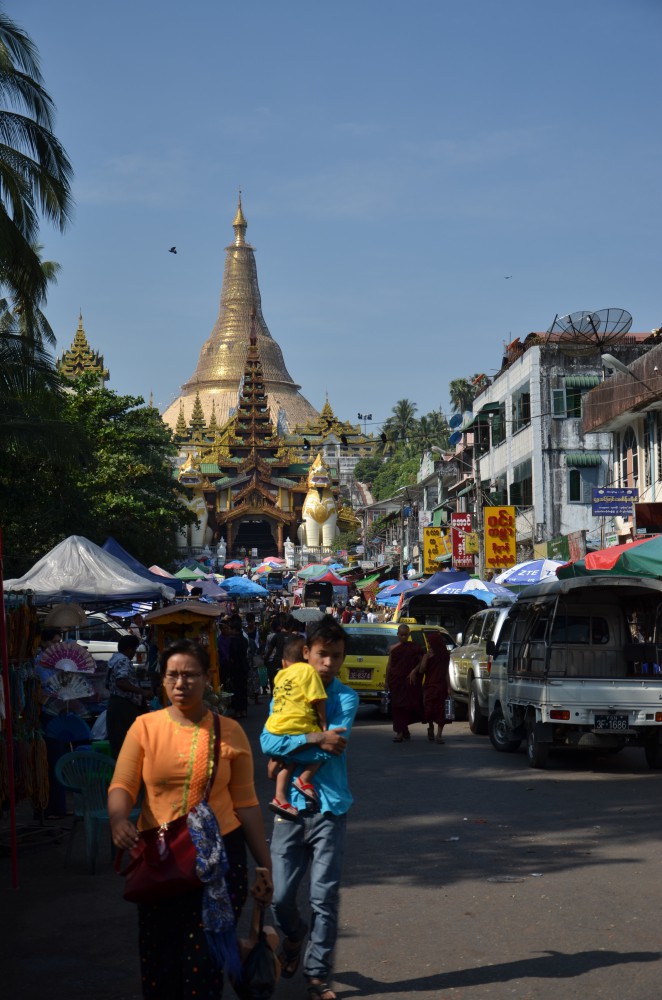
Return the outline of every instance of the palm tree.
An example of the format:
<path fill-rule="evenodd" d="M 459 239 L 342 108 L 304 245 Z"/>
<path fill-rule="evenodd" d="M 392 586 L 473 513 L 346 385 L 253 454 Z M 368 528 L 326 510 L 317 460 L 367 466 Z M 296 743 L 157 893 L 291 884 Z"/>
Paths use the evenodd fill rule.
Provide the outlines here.
<path fill-rule="evenodd" d="M 68 225 L 72 207 L 70 187 L 72 168 L 64 149 L 53 134 L 54 104 L 43 87 L 36 47 L 26 33 L 0 10 L 0 166 L 0 285 L 5 295 L 41 306 L 45 298 L 47 280 L 36 246 L 40 214 L 62 230 Z"/>
<path fill-rule="evenodd" d="M 49 322 L 40 307 L 40 303 L 45 301 L 46 296 L 32 297 L 17 293 L 12 298 L 11 311 L 16 320 L 17 332 L 27 340 L 33 341 L 41 346 L 45 343 L 55 346 L 56 338 Z M 42 272 L 46 285 L 57 283 L 57 276 L 62 267 L 59 263 L 52 261 L 41 261 L 41 254 L 43 247 L 39 244 L 34 244 L 33 249 L 39 259 Z"/>
<path fill-rule="evenodd" d="M 460 378 L 451 381 L 449 385 L 449 393 L 452 407 L 454 412 L 461 413 L 472 408 L 474 398 L 476 394 L 476 387 L 467 378 Z"/>
<path fill-rule="evenodd" d="M 403 444 L 407 444 L 416 424 L 415 414 L 417 410 L 417 404 L 409 400 L 404 399 L 397 402 L 392 409 L 393 416 L 387 419 L 387 423 L 394 437 Z M 387 436 L 389 435 L 389 430 L 386 430 Z"/>

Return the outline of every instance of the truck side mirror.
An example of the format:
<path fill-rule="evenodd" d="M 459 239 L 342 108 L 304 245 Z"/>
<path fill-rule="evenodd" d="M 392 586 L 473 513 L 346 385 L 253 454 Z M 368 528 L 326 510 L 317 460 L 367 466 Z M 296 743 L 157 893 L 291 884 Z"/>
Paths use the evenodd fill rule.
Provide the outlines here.
<path fill-rule="evenodd" d="M 493 657 L 497 654 L 497 645 L 492 639 L 488 639 L 486 643 L 486 652 L 488 656 Z"/>

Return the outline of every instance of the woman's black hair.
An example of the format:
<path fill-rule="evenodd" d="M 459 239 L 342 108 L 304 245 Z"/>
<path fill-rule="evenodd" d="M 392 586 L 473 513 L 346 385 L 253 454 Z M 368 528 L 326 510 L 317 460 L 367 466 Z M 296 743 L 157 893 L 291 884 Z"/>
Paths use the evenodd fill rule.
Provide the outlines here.
<path fill-rule="evenodd" d="M 62 638 L 62 629 L 55 627 L 47 627 L 42 630 L 40 637 L 42 642 L 49 641 L 53 639 L 58 635 Z"/>
<path fill-rule="evenodd" d="M 118 652 L 125 654 L 130 650 L 136 651 L 141 642 L 140 638 L 132 634 L 130 635 L 124 635 L 120 637 L 117 644 L 118 646 Z"/>
<path fill-rule="evenodd" d="M 159 659 L 159 666 L 161 674 L 164 675 L 167 668 L 167 663 L 171 656 L 179 654 L 188 655 L 196 659 L 204 674 L 208 674 L 210 667 L 209 655 L 205 647 L 194 640 L 190 639 L 180 639 L 165 648 L 161 653 Z"/>
<path fill-rule="evenodd" d="M 340 624 L 332 616 L 327 614 L 322 618 L 310 623 L 307 629 L 306 638 L 306 646 L 310 648 L 315 642 L 331 642 L 342 641 L 344 646 L 346 646 L 347 634 Z"/>

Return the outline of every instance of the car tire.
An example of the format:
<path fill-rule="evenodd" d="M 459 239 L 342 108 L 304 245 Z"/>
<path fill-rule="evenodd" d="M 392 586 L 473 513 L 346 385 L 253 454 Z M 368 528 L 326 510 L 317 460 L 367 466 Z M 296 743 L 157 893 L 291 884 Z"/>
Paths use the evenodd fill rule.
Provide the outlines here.
<path fill-rule="evenodd" d="M 510 753 L 516 752 L 519 748 L 522 739 L 512 738 L 512 731 L 507 727 L 501 707 L 496 707 L 488 719 L 488 734 L 493 747 L 499 752 Z"/>
<path fill-rule="evenodd" d="M 476 680 L 472 680 L 469 695 L 468 715 L 469 727 L 472 733 L 479 735 L 485 735 L 488 731 L 488 720 L 482 713 L 478 697 L 478 689 Z"/>
<path fill-rule="evenodd" d="M 540 742 L 536 735 L 536 731 L 535 722 L 527 728 L 526 749 L 528 762 L 530 767 L 536 769 L 544 769 L 547 764 L 550 746 L 549 744 Z"/>

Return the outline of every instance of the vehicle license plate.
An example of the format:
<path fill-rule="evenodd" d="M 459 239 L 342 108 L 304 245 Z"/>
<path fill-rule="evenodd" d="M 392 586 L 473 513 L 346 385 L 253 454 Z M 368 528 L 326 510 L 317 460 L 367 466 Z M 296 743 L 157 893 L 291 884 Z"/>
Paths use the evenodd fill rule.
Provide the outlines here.
<path fill-rule="evenodd" d="M 354 681 L 363 680 L 371 680 L 372 671 L 371 669 L 363 668 L 349 668 L 349 681 L 356 680 Z"/>
<path fill-rule="evenodd" d="M 603 731 L 621 731 L 629 729 L 629 721 L 627 715 L 600 715 L 596 714 L 595 719 L 595 729 Z"/>

